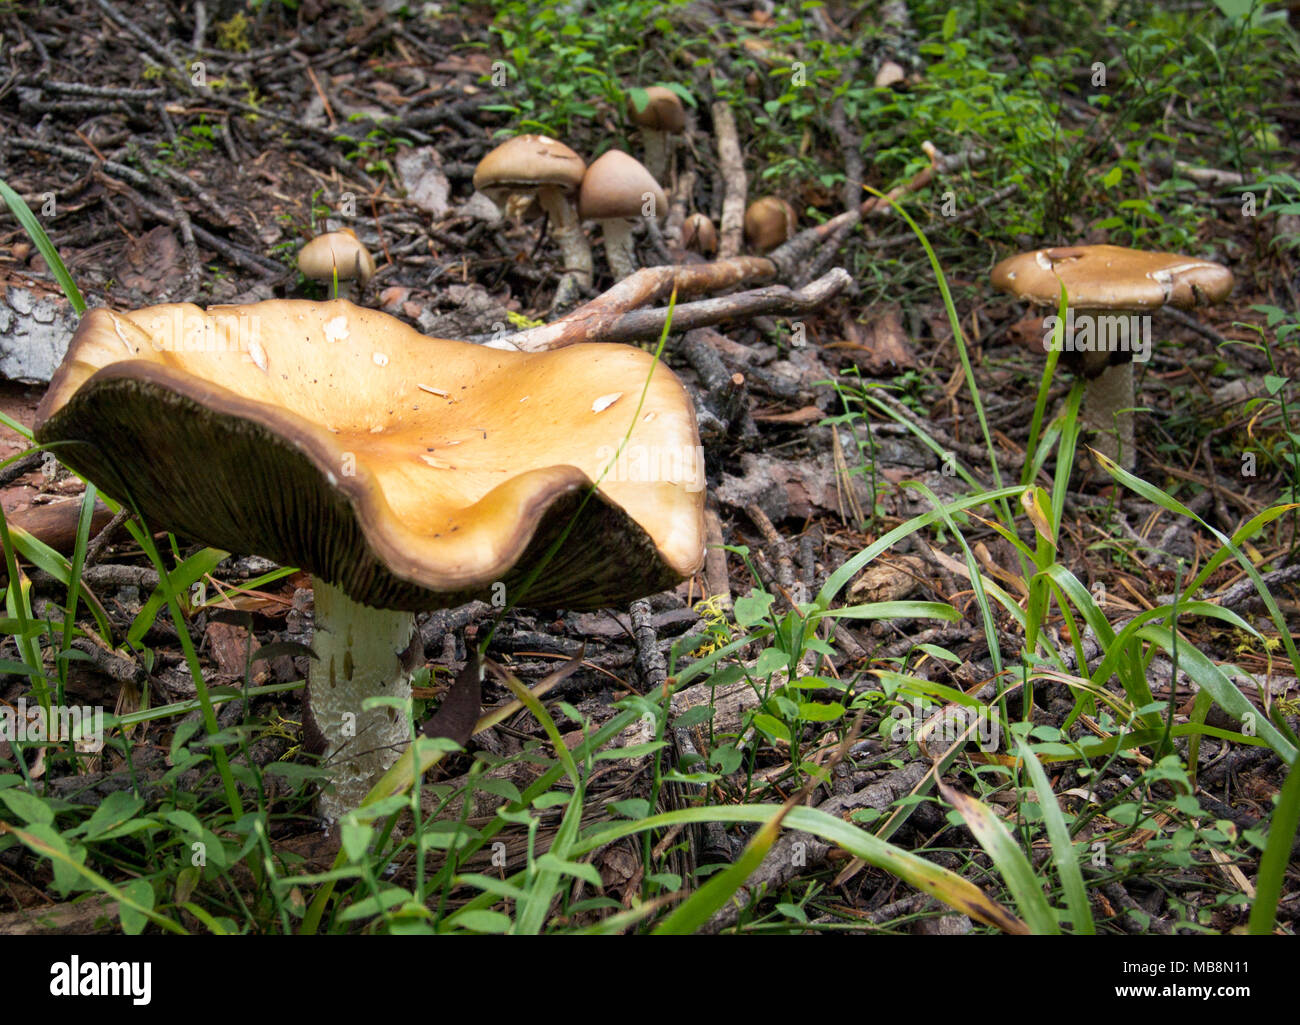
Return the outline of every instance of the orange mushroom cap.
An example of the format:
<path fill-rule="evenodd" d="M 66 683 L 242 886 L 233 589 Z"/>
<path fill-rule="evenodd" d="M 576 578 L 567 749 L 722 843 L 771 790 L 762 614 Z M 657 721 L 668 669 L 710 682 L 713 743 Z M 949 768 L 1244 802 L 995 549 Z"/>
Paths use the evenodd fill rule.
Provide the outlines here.
<path fill-rule="evenodd" d="M 119 313 L 97 308 L 85 316 L 36 414 L 36 435 L 42 443 L 60 442 L 58 458 L 111 494 L 137 504 L 151 525 L 227 550 L 259 554 L 310 571 L 367 606 L 412 610 L 448 606 L 488 595 L 498 581 L 524 606 L 597 608 L 662 590 L 698 569 L 704 557 L 702 461 L 692 402 L 672 371 L 636 347 L 591 343 L 531 355 L 424 336 L 391 316 L 345 302 L 272 301 L 204 310 L 185 303 Z M 524 594 L 517 591 L 556 542 L 560 547 Z M 623 457 L 606 473 L 624 440 Z"/>
<path fill-rule="evenodd" d="M 994 287 L 1039 305 L 1057 307 L 1061 284 L 1065 284 L 1069 305 L 1075 309 L 1106 310 L 1142 310 L 1170 306 L 1188 308 L 1220 302 L 1230 294 L 1234 281 L 1231 271 L 1218 263 L 1177 254 L 1154 253 L 1105 244 L 1039 249 L 1002 260 L 991 273 Z"/>

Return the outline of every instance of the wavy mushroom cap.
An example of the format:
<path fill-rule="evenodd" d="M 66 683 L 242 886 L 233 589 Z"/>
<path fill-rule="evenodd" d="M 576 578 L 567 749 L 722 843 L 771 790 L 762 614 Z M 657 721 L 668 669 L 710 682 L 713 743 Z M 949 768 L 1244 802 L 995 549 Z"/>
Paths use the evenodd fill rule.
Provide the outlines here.
<path fill-rule="evenodd" d="M 452 605 L 490 594 L 494 583 L 505 582 L 509 599 L 531 607 L 599 608 L 660 590 L 696 571 L 703 561 L 703 464 L 692 403 L 673 373 L 638 348 L 592 343 L 531 355 L 424 336 L 391 316 L 346 302 L 277 301 L 205 310 L 190 304 L 162 305 L 122 314 L 98 308 L 85 316 L 36 414 L 40 442 L 66 442 L 56 449 L 60 459 L 111 494 L 135 501 L 150 524 L 229 551 L 254 553 L 309 570 L 368 606 L 411 610 Z M 522 597 L 517 589 L 571 524 L 555 555 Z M 627 448 L 584 505 L 583 500 L 627 437 Z"/>
<path fill-rule="evenodd" d="M 376 264 L 371 254 L 350 229 L 344 228 L 338 231 L 325 233 L 310 240 L 299 252 L 298 265 L 300 272 L 308 279 L 331 280 L 336 267 L 339 280 L 357 279 L 363 286 L 375 274 Z"/>
<path fill-rule="evenodd" d="M 655 216 L 664 216 L 668 210 L 667 198 L 659 184 L 641 162 L 620 150 L 610 150 L 593 162 L 583 180 L 579 196 L 579 210 L 581 218 L 599 220 L 630 219 L 641 217 L 647 197 L 652 198 Z"/>
<path fill-rule="evenodd" d="M 628 100 L 628 108 L 632 121 L 640 127 L 674 134 L 682 132 L 685 127 L 685 111 L 681 100 L 673 90 L 660 86 L 652 86 L 644 88 L 648 98 L 647 106 L 638 111 L 630 96 Z"/>
<path fill-rule="evenodd" d="M 1231 293 L 1234 281 L 1231 271 L 1218 263 L 1175 254 L 1146 252 L 1112 245 L 1045 248 L 1002 260 L 992 271 L 992 283 L 999 289 L 1039 305 L 1058 306 L 1060 285 L 1065 284 L 1069 305 L 1077 309 L 1138 310 L 1172 306 L 1185 309 L 1220 302 Z"/>

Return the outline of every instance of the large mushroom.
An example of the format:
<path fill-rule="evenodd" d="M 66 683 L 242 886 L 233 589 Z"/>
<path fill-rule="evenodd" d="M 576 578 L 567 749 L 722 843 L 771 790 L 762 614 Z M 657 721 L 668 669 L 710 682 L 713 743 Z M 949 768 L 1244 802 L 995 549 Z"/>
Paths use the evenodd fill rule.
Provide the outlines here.
<path fill-rule="evenodd" d="M 331 819 L 357 805 L 410 737 L 406 721 L 392 707 L 362 710 L 367 696 L 409 697 L 410 673 L 421 660 L 413 612 L 499 596 L 528 607 L 600 608 L 656 592 L 696 571 L 704 555 L 702 461 L 691 399 L 670 370 L 636 347 L 591 343 L 531 355 L 424 336 L 391 316 L 348 303 L 279 300 L 231 307 L 159 306 L 122 314 L 99 308 L 86 314 L 36 414 L 39 442 L 60 444 L 60 459 L 110 494 L 134 501 L 151 525 L 224 550 L 258 554 L 311 572 L 315 594 L 315 631 L 308 700 L 335 787 L 322 796 L 321 812 Z"/>
<path fill-rule="evenodd" d="M 1067 292 L 1068 314 L 1061 361 L 1087 379 L 1082 413 L 1085 421 L 1096 433 L 1096 449 L 1126 468 L 1135 466 L 1133 357 L 1149 358 L 1150 322 L 1130 316 L 1168 306 L 1185 309 L 1217 303 L 1228 297 L 1234 284 L 1232 272 L 1220 264 L 1182 255 L 1146 252 L 1112 245 L 1089 245 L 1042 249 L 1005 259 L 991 272 L 994 286 L 1040 307 L 1058 308 L 1062 284 Z M 1045 323 L 1045 337 L 1057 324 L 1051 316 Z"/>
<path fill-rule="evenodd" d="M 489 197 L 503 211 L 526 208 L 534 196 L 548 215 L 551 232 L 562 250 L 565 272 L 557 291 L 556 306 L 569 301 L 577 289 L 590 289 L 592 281 L 592 259 L 590 246 L 582 230 L 573 199 L 583 180 L 586 165 L 580 156 L 563 143 L 543 135 L 520 135 L 492 149 L 477 165 L 473 178 L 475 188 Z"/>
<path fill-rule="evenodd" d="M 681 100 L 673 90 L 662 86 L 651 86 L 644 90 L 647 102 L 644 107 L 638 109 L 631 94 L 628 99 L 629 113 L 633 122 L 641 129 L 646 154 L 645 165 L 651 176 L 658 181 L 666 181 L 671 159 L 671 143 L 673 136 L 680 134 L 685 128 L 685 111 Z"/>
<path fill-rule="evenodd" d="M 601 224 L 610 268 L 615 278 L 619 281 L 636 271 L 636 259 L 632 239 L 632 226 L 639 219 L 663 216 L 667 210 L 666 195 L 656 180 L 638 160 L 619 150 L 610 150 L 592 163 L 583 180 L 579 197 L 579 210 L 582 218 L 598 220 Z"/>

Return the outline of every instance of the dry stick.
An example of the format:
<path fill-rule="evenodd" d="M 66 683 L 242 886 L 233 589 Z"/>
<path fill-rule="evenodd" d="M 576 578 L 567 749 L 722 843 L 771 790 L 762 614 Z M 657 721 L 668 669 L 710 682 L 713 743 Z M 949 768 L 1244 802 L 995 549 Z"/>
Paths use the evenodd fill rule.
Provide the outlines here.
<path fill-rule="evenodd" d="M 723 297 L 719 297 L 676 306 L 672 315 L 672 331 L 677 333 L 738 319 L 748 319 L 763 315 L 795 315 L 818 309 L 844 289 L 852 281 L 850 276 L 843 268 L 835 268 L 820 279 L 798 290 L 792 290 L 782 285 L 766 287 Z M 646 341 L 658 338 L 668 320 L 668 309 L 633 310 L 613 320 L 599 336 L 599 341 L 614 342 Z"/>
<path fill-rule="evenodd" d="M 715 263 L 684 266 L 674 265 L 640 269 L 590 302 L 552 323 L 506 336 L 504 340 L 511 346 L 526 351 L 540 351 L 600 338 L 603 326 L 627 312 L 645 304 L 667 298 L 675 288 L 680 298 L 719 290 L 741 284 L 772 279 L 776 271 L 770 262 L 761 258 L 746 257 Z"/>
<path fill-rule="evenodd" d="M 207 13 L 205 0 L 196 0 L 193 6 L 194 28 L 191 41 L 191 48 L 196 50 L 203 45 L 207 27 Z"/>
<path fill-rule="evenodd" d="M 715 505 L 710 499 L 705 515 L 706 544 L 705 577 L 710 596 L 717 596 L 718 604 L 724 611 L 729 613 L 733 607 L 727 563 L 727 553 L 723 547 L 724 543 L 721 524 Z"/>
<path fill-rule="evenodd" d="M 845 181 L 842 185 L 844 206 L 851 208 L 858 203 L 864 181 L 865 167 L 861 152 L 861 137 L 849 129 L 844 107 L 844 98 L 840 97 L 834 102 L 830 114 L 829 122 L 840 142 L 845 168 Z M 860 64 L 854 60 L 846 71 L 845 78 L 850 81 L 856 77 Z"/>
<path fill-rule="evenodd" d="M 697 129 L 696 118 L 688 113 L 683 145 L 676 147 L 678 162 L 682 165 L 672 184 L 669 199 L 669 210 L 663 229 L 664 238 L 676 248 L 680 248 L 681 231 L 692 204 L 697 177 L 691 150 L 691 142 Z"/>
<path fill-rule="evenodd" d="M 11 138 L 6 140 L 6 144 L 23 149 L 39 151 L 88 164 L 99 164 L 114 176 L 140 187 L 148 187 L 151 183 L 148 176 L 120 163 L 110 160 L 101 160 L 96 156 L 59 144 L 29 139 Z"/>
<path fill-rule="evenodd" d="M 178 60 L 162 46 L 148 33 L 122 14 L 111 4 L 105 0 L 97 0 L 98 5 L 114 22 L 133 36 L 147 50 L 168 66 L 174 67 Z"/>
<path fill-rule="evenodd" d="M 747 188 L 747 180 L 734 117 L 727 102 L 719 101 L 712 105 L 713 120 L 719 155 L 719 166 L 724 184 L 724 196 L 720 226 L 719 259 L 726 260 L 740 254 L 743 242 L 743 225 Z"/>
<path fill-rule="evenodd" d="M 635 665 L 643 686 L 643 693 L 650 694 L 663 688 L 667 677 L 667 668 L 663 654 L 659 651 L 651 607 L 646 599 L 637 599 L 630 604 L 629 611 L 631 624 L 636 643 L 636 654 Z"/>
<path fill-rule="evenodd" d="M 142 89 L 93 86 L 82 83 L 45 80 L 38 77 L 21 79 L 20 84 L 48 90 L 64 94 L 103 98 L 141 101 L 162 97 L 165 91 L 160 88 L 148 88 Z"/>
<path fill-rule="evenodd" d="M 157 182 L 127 166 L 111 160 L 102 160 L 92 155 L 63 145 L 27 139 L 10 138 L 5 143 L 19 148 L 44 152 L 100 167 L 115 178 L 141 188 L 159 189 Z M 195 240 L 216 250 L 236 264 L 265 275 L 269 272 L 283 273 L 286 269 L 281 265 L 239 249 L 194 224 L 191 230 Z M 171 226 L 175 226 L 180 222 L 175 212 L 150 203 L 136 191 L 133 195 L 134 201 L 154 219 Z"/>
<path fill-rule="evenodd" d="M 763 540 L 773 553 L 777 561 L 776 579 L 788 592 L 795 588 L 796 577 L 792 560 L 790 556 L 787 542 L 777 530 L 770 519 L 757 503 L 751 503 L 744 508 L 746 513 L 757 528 Z"/>
<path fill-rule="evenodd" d="M 851 281 L 848 272 L 836 267 L 822 278 L 797 291 L 783 286 L 770 286 L 733 295 L 677 305 L 672 312 L 672 331 L 677 333 L 734 319 L 744 319 L 763 314 L 795 314 L 817 309 L 840 292 Z M 608 309 L 593 312 L 581 319 L 570 319 L 512 335 L 494 344 L 530 352 L 545 351 L 583 342 L 631 342 L 657 339 L 668 322 L 668 308 L 620 312 Z M 654 271 L 694 270 L 703 265 L 687 268 L 649 268 Z"/>

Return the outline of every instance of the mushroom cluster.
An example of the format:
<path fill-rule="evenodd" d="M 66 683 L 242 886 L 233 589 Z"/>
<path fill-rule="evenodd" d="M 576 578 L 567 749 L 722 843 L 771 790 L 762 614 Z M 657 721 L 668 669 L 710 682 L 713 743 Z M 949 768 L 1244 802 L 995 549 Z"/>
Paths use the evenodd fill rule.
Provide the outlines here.
<path fill-rule="evenodd" d="M 308 700 L 335 787 L 321 798 L 328 818 L 355 807 L 409 739 L 408 722 L 391 707 L 363 709 L 366 696 L 410 697 L 410 672 L 423 661 L 413 613 L 490 597 L 503 585 L 509 602 L 530 607 L 599 608 L 654 593 L 695 572 L 704 556 L 702 461 L 692 402 L 672 372 L 636 347 L 593 343 L 530 355 L 424 336 L 391 316 L 347 303 L 277 300 L 242 306 L 165 305 L 122 314 L 99 308 L 86 314 L 36 414 L 36 436 L 42 444 L 59 443 L 60 459 L 108 493 L 135 504 L 150 524 L 212 547 L 264 556 L 313 574 L 315 629 Z M 615 456 L 631 448 L 647 455 L 637 472 L 609 472 Z"/>
<path fill-rule="evenodd" d="M 555 306 L 565 305 L 577 291 L 591 288 L 593 271 L 591 251 L 581 226 L 581 219 L 600 221 L 611 271 L 619 281 L 637 269 L 631 234 L 633 226 L 639 219 L 661 217 L 667 208 L 666 196 L 655 177 L 639 161 L 622 151 L 610 150 L 588 167 L 579 155 L 562 143 L 543 135 L 520 135 L 489 151 L 477 167 L 473 179 L 475 187 L 494 201 L 504 214 L 522 211 L 530 201 L 537 200 L 549 217 L 551 228 L 564 256 L 565 276 L 557 292 Z"/>

